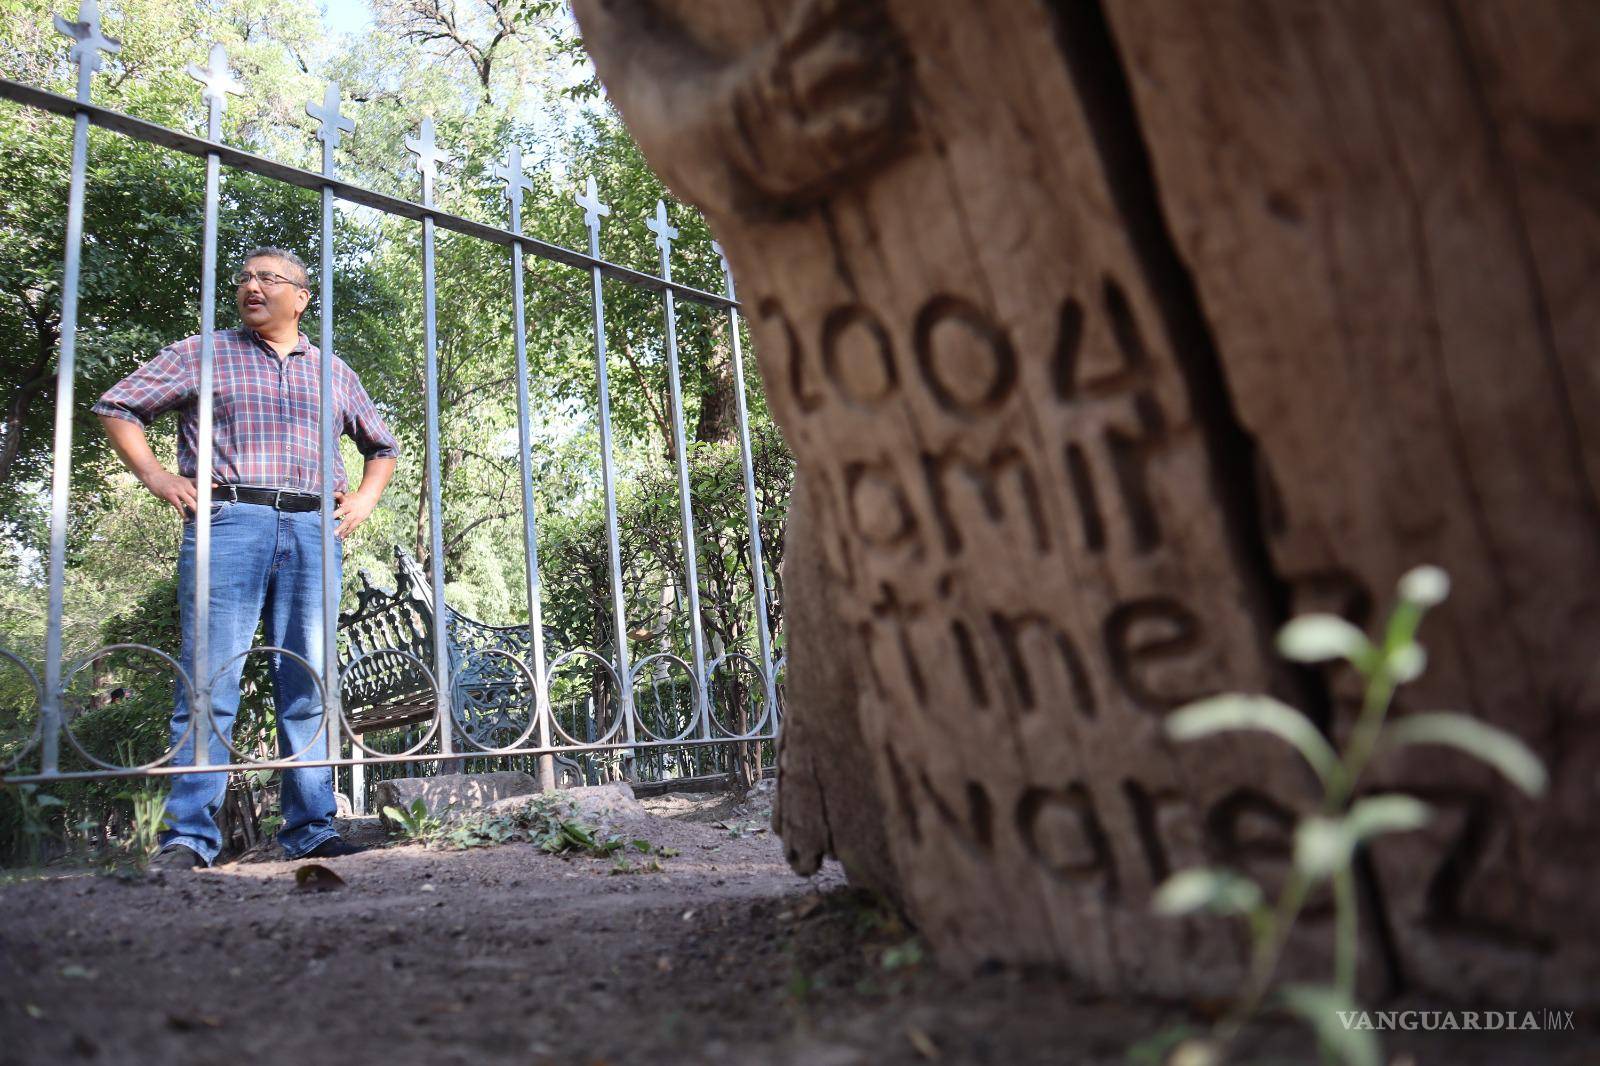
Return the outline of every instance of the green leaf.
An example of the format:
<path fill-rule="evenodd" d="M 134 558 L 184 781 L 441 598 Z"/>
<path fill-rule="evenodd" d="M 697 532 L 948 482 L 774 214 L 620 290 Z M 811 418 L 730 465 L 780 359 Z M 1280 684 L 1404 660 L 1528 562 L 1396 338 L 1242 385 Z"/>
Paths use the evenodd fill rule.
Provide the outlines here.
<path fill-rule="evenodd" d="M 1410 682 L 1421 676 L 1425 669 L 1427 660 L 1426 653 L 1422 646 L 1412 641 L 1399 646 L 1389 653 L 1386 664 L 1389 673 L 1395 682 L 1401 684 Z"/>
<path fill-rule="evenodd" d="M 1311 880 L 1320 880 L 1348 866 L 1356 842 L 1348 826 L 1341 820 L 1315 814 L 1301 821 L 1295 830 L 1293 859 L 1295 867 Z"/>
<path fill-rule="evenodd" d="M 1345 1022 L 1359 1011 L 1351 1000 L 1336 989 L 1321 986 L 1291 985 L 1282 990 L 1282 998 L 1288 1010 L 1305 1020 L 1313 1030 L 1320 1044 L 1347 1066 L 1381 1066 L 1382 1056 L 1377 1037 L 1372 1030 L 1354 1028 Z"/>
<path fill-rule="evenodd" d="M 1342 659 L 1357 663 L 1371 653 L 1370 643 L 1360 629 L 1344 619 L 1330 614 L 1308 614 L 1293 619 L 1280 630 L 1276 642 L 1279 653 L 1289 660 L 1311 663 Z"/>
<path fill-rule="evenodd" d="M 1300 712 L 1270 697 L 1235 694 L 1226 694 L 1193 703 L 1174 712 L 1166 719 L 1165 730 L 1175 740 L 1187 740 L 1227 731 L 1256 730 L 1274 735 L 1296 747 L 1326 786 L 1337 771 L 1337 758 L 1331 746 L 1311 722 Z"/>
<path fill-rule="evenodd" d="M 44 793 L 40 793 L 34 800 L 37 806 L 42 808 L 51 807 L 58 807 L 65 806 L 65 801 L 57 797 Z"/>
<path fill-rule="evenodd" d="M 1387 750 L 1415 744 L 1437 744 L 1456 748 L 1488 764 L 1530 796 L 1540 796 L 1548 784 L 1548 775 L 1539 757 L 1516 736 L 1464 714 L 1453 712 L 1425 712 L 1398 718 L 1382 733 L 1381 744 Z"/>
<path fill-rule="evenodd" d="M 1389 833 L 1410 831 L 1421 828 L 1429 822 L 1432 813 L 1428 805 L 1410 796 L 1402 794 L 1383 794 L 1362 798 L 1352 805 L 1344 820 L 1351 837 L 1358 842 Z"/>
<path fill-rule="evenodd" d="M 1227 870 L 1204 868 L 1194 868 L 1181 871 L 1169 877 L 1158 889 L 1153 900 L 1153 908 L 1157 913 L 1172 916 L 1185 914 L 1204 909 L 1219 914 L 1247 914 L 1255 910 L 1262 902 L 1260 890 L 1253 881 Z"/>
<path fill-rule="evenodd" d="M 1450 592 L 1450 580 L 1446 572 L 1437 566 L 1423 565 L 1409 571 L 1398 581 L 1398 591 L 1401 599 L 1420 607 L 1432 607 L 1444 601 Z"/>

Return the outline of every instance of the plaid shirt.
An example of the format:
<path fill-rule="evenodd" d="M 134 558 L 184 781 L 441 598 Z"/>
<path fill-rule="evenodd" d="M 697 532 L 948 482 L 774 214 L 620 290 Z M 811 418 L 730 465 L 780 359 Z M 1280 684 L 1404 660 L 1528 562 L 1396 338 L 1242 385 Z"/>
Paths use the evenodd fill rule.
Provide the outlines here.
<path fill-rule="evenodd" d="M 250 330 L 218 330 L 214 334 L 213 482 L 320 493 L 318 400 L 321 352 L 301 333 L 294 350 L 281 360 L 267 342 Z M 179 409 L 178 471 L 181 476 L 196 477 L 201 336 L 195 335 L 170 346 L 108 390 L 92 409 L 94 413 L 149 425 L 167 410 Z M 333 358 L 334 411 L 342 432 L 353 439 L 366 459 L 399 456 L 398 444 L 353 372 L 341 359 Z M 333 457 L 335 491 L 346 491 L 348 482 L 337 448 Z"/>

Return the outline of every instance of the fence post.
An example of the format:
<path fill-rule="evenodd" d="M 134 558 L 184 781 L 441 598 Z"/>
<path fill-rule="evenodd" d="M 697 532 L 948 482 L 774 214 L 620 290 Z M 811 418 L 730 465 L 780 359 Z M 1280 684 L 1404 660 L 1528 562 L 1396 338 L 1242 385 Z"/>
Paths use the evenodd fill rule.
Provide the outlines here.
<path fill-rule="evenodd" d="M 596 346 L 596 368 L 599 402 L 602 472 L 611 581 L 614 633 L 619 701 L 628 748 L 624 751 L 625 777 L 633 778 L 635 730 L 630 655 L 620 552 L 606 351 L 606 342 L 599 244 L 600 218 L 610 213 L 610 208 L 600 201 L 594 178 L 586 178 L 586 193 L 574 199 L 584 209 L 591 259 L 592 301 Z"/>
<path fill-rule="evenodd" d="M 681 535 L 685 561 L 685 582 L 691 626 L 690 631 L 694 670 L 694 712 L 700 721 L 701 738 L 710 738 L 710 724 L 705 647 L 699 595 L 697 547 L 694 527 L 676 329 L 674 290 L 670 285 L 663 289 L 671 406 L 680 504 Z M 680 232 L 669 224 L 664 201 L 658 198 L 655 217 L 646 224 L 656 234 L 655 241 L 660 254 L 661 278 L 671 283 L 671 244 Z"/>
<path fill-rule="evenodd" d="M 540 749 L 551 747 L 550 707 L 543 632 L 540 578 L 532 471 L 529 387 L 526 342 L 523 247 L 520 240 L 512 245 L 513 310 L 518 418 L 519 461 L 523 507 L 524 554 L 530 654 L 532 658 L 535 688 L 536 735 Z M 520 147 L 512 145 L 505 160 L 493 173 L 506 182 L 505 196 L 509 202 L 512 233 L 522 236 L 521 201 L 523 192 L 533 187 L 523 171 Z M 545 753 L 537 758 L 538 783 L 543 791 L 553 791 L 556 785 L 553 754 Z"/>
<path fill-rule="evenodd" d="M 442 514 L 442 486 L 439 416 L 434 242 L 435 221 L 431 213 L 423 217 L 423 256 L 426 424 L 430 535 L 430 570 L 433 604 L 433 633 L 435 672 L 439 683 L 435 713 L 439 716 L 440 772 L 445 774 L 454 750 L 453 689 L 448 644 L 448 609 L 445 601 Z M 434 207 L 434 185 L 438 165 L 450 158 L 436 146 L 433 119 L 424 117 L 418 138 L 406 138 L 406 149 L 416 155 L 415 165 L 421 177 L 422 203 L 425 208 Z"/>

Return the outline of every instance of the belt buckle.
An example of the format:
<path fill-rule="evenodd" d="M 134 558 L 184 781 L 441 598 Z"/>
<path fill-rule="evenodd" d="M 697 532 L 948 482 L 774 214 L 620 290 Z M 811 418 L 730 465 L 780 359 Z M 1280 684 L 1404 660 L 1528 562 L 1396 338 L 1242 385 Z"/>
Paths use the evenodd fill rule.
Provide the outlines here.
<path fill-rule="evenodd" d="M 281 487 L 274 492 L 273 507 L 276 510 L 281 510 L 281 498 L 284 491 Z"/>

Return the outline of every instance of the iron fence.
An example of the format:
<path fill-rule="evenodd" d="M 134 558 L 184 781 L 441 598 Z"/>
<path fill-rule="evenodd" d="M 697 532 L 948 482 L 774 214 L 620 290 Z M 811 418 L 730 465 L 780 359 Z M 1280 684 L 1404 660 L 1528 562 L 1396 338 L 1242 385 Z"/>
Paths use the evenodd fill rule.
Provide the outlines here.
<path fill-rule="evenodd" d="M 316 766 L 347 767 L 358 806 L 367 767 L 383 777 L 420 764 L 509 759 L 537 769 L 545 786 L 554 785 L 557 761 L 591 768 L 597 759 L 643 759 L 663 774 L 688 767 L 684 752 L 774 740 L 780 719 L 779 681 L 783 665 L 772 645 L 736 292 L 724 257 L 724 293 L 707 292 L 672 280 L 673 242 L 678 236 L 661 201 L 648 224 L 659 252 L 660 273 L 654 276 L 600 257 L 601 220 L 610 213 L 591 176 L 577 197 L 589 236 L 586 253 L 524 234 L 521 198 L 532 186 L 515 145 L 493 170 L 508 207 L 508 227 L 497 227 L 438 209 L 434 197 L 439 165 L 446 160 L 429 118 L 405 144 L 420 181 L 420 200 L 409 201 L 342 180 L 336 172 L 337 149 L 355 124 L 343 113 L 337 83 L 305 108 L 318 125 L 321 171 L 301 169 L 221 143 L 226 95 L 240 93 L 221 45 L 212 48 L 206 67 L 190 66 L 208 111 L 205 137 L 161 126 L 91 103 L 91 82 L 105 55 L 121 47 L 102 34 L 94 0 L 83 0 L 76 22 L 56 17 L 56 28 L 71 39 L 78 84 L 75 99 L 0 78 L 0 99 L 74 119 L 63 272 L 49 529 L 48 612 L 42 675 L 20 655 L 0 646 L 0 657 L 25 675 L 39 708 L 31 729 L 0 770 L 8 783 Z M 313 675 L 323 700 L 327 759 L 257 758 L 230 742 L 231 762 L 210 763 L 213 687 L 228 665 L 190 675 L 175 658 L 150 644 L 108 644 L 64 663 L 62 631 L 80 270 L 89 125 L 206 160 L 202 240 L 197 471 L 212 470 L 213 354 L 219 192 L 224 166 L 321 193 L 319 442 L 324 651 L 320 673 L 298 659 Z M 335 413 L 331 408 L 334 331 L 334 211 L 339 200 L 421 223 L 425 365 L 427 502 L 431 528 L 428 575 L 432 604 L 445 605 L 434 246 L 437 227 L 505 247 L 510 253 L 527 624 L 512 647 L 452 650 L 447 624 L 434 624 L 424 655 L 397 645 L 364 647 L 341 666 L 338 642 L 341 589 L 333 578 Z M 611 648 L 571 647 L 550 655 L 542 622 L 538 527 L 531 460 L 532 440 L 524 283 L 525 255 L 588 272 L 593 316 L 594 369 L 610 584 Z M 607 365 L 604 287 L 606 280 L 659 293 L 665 331 L 684 573 L 678 576 L 687 601 L 689 659 L 665 649 L 631 662 L 617 511 L 618 486 Z M 677 300 L 700 304 L 728 317 L 755 615 L 756 654 L 727 649 L 709 656 L 702 623 L 676 323 Z M 65 710 L 72 679 L 101 659 L 119 651 L 154 656 L 192 696 L 189 730 L 156 759 L 138 764 L 103 759 L 79 743 Z M 378 743 L 365 740 L 342 702 L 347 680 L 382 658 L 401 661 L 422 680 L 431 709 L 423 721 Z M 490 658 L 520 680 L 509 688 L 526 724 L 509 735 L 473 732 L 462 709 L 477 670 Z M 199 475 L 196 488 L 193 663 L 208 664 L 212 485 Z M 63 742 L 76 758 L 87 769 L 63 768 Z M 294 655 L 280 648 L 256 646 L 242 654 Z M 561 681 L 573 672 L 588 674 L 586 687 Z M 194 764 L 176 766 L 176 753 L 188 747 Z"/>

